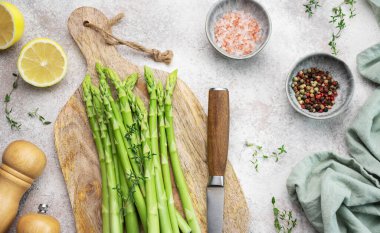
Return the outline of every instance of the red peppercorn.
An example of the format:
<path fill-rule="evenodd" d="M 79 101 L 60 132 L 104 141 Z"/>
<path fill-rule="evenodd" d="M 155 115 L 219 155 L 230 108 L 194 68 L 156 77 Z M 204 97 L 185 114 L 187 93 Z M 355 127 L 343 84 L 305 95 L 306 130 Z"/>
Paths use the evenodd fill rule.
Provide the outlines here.
<path fill-rule="evenodd" d="M 301 108 L 309 111 L 310 112 L 327 112 L 335 103 L 335 97 L 338 95 L 337 90 L 339 87 L 339 83 L 335 80 L 331 76 L 328 71 L 323 71 L 317 68 L 311 67 L 313 68 L 306 69 L 299 71 L 295 77 L 293 77 L 291 86 L 295 93 Z"/>

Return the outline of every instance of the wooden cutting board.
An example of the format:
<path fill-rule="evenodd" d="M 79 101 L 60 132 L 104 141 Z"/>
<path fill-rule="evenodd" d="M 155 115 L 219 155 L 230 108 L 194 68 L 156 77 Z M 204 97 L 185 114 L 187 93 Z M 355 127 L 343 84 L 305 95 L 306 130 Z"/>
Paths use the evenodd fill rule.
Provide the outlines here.
<path fill-rule="evenodd" d="M 87 118 L 83 101 L 81 88 L 78 89 L 61 111 L 55 123 L 54 129 L 56 150 L 67 187 L 76 223 L 77 233 L 96 233 L 101 232 L 101 186 L 98 157 Z M 187 85 L 179 79 L 174 94 L 174 123 L 181 163 L 191 195 L 203 232 L 207 232 L 206 206 L 206 187 L 208 180 L 208 173 L 206 161 L 206 126 L 207 118 L 199 102 Z M 113 68 L 123 77 L 137 71 L 142 78 L 143 71 L 142 67 L 137 66 L 122 57 L 114 46 L 107 46 L 101 34 L 83 26 L 85 20 L 100 26 L 106 25 L 107 17 L 97 9 L 88 7 L 83 7 L 75 10 L 68 19 L 68 29 L 86 59 L 89 74 L 95 78 L 95 62 L 99 61 L 105 65 Z M 224 231 L 229 233 L 248 232 L 248 226 L 249 214 L 247 204 L 236 176 L 230 163 L 228 163 L 226 173 L 224 224 Z M 147 102 L 147 94 L 144 80 L 140 78 L 135 92 Z M 160 70 L 154 70 L 156 78 L 165 81 L 168 73 Z M 177 190 L 175 190 L 176 206 L 181 209 Z"/>

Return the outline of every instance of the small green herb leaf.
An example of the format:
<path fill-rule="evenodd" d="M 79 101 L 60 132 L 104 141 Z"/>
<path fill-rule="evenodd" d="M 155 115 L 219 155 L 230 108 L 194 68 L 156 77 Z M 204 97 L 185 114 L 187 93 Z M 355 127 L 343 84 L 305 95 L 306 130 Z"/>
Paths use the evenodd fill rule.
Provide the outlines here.
<path fill-rule="evenodd" d="M 277 207 L 276 206 L 276 201 L 274 195 L 272 198 L 272 202 L 274 218 L 274 226 L 276 230 L 276 232 L 281 233 L 291 233 L 293 230 L 297 225 L 297 219 L 293 217 L 293 213 L 292 210 L 281 210 Z"/>

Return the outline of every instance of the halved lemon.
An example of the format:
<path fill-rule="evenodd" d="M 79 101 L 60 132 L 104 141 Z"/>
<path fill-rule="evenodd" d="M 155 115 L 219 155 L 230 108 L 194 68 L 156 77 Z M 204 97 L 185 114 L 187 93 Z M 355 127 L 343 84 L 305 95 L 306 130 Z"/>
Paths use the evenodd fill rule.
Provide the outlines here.
<path fill-rule="evenodd" d="M 61 46 L 56 42 L 50 39 L 44 38 L 37 38 L 27 43 L 23 48 L 18 59 L 18 63 L 17 64 L 19 72 L 24 80 L 28 83 L 34 86 L 40 87 L 44 87 L 51 86 L 57 83 L 63 79 L 66 73 L 67 69 L 67 58 L 65 53 Z"/>
<path fill-rule="evenodd" d="M 22 14 L 15 5 L 6 2 L 0 1 L 0 50 L 6 49 L 10 47 L 14 44 L 21 39 L 24 31 L 24 18 Z"/>

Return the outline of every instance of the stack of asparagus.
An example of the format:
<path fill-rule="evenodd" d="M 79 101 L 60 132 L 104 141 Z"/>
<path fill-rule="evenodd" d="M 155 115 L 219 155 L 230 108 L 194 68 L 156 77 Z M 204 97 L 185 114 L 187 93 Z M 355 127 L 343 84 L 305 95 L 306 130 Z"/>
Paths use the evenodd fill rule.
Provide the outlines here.
<path fill-rule="evenodd" d="M 148 112 L 143 102 L 133 91 L 138 78 L 138 74 L 132 74 L 122 82 L 119 77 L 112 69 L 103 67 L 100 63 L 95 65 L 99 78 L 99 87 L 92 84 L 90 75 L 86 76 L 82 85 L 86 109 L 99 157 L 102 182 L 102 207 L 103 233 L 139 233 L 141 225 L 145 232 L 154 233 L 158 232 L 167 233 L 191 232 L 196 233 L 201 232 L 200 228 L 179 160 L 173 126 L 172 97 L 177 78 L 177 71 L 172 72 L 167 78 L 165 91 L 161 82 L 156 80 L 151 69 L 144 67 L 146 84 L 150 97 Z M 169 154 L 176 186 L 177 186 L 186 218 L 186 221 L 175 207 L 174 203 L 168 154 Z M 113 97 L 109 83 L 114 85 L 118 98 Z"/>

